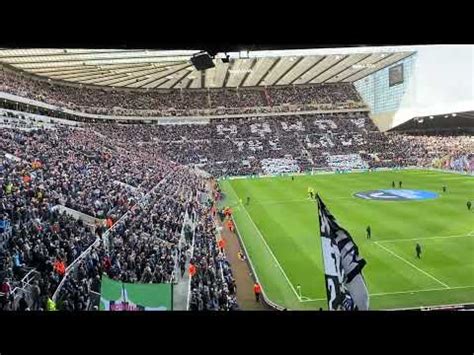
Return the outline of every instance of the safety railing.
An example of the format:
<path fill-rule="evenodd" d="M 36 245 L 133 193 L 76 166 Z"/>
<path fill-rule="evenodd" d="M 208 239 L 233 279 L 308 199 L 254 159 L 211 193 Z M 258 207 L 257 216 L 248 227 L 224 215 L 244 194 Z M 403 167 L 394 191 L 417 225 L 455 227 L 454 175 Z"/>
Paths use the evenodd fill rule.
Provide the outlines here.
<path fill-rule="evenodd" d="M 119 219 L 105 232 L 103 234 L 101 238 L 99 237 L 78 257 L 67 267 L 64 275 L 60 283 L 56 289 L 52 297 L 53 301 L 56 302 L 58 296 L 66 280 L 81 260 L 83 260 L 91 251 L 94 247 L 99 246 L 101 242 L 107 249 L 110 248 L 110 243 L 109 236 L 112 231 L 121 223 L 139 206 L 143 206 L 148 199 L 151 194 L 164 182 L 165 182 L 167 177 L 175 171 L 172 171 L 167 174 L 146 194 L 129 210 Z"/>

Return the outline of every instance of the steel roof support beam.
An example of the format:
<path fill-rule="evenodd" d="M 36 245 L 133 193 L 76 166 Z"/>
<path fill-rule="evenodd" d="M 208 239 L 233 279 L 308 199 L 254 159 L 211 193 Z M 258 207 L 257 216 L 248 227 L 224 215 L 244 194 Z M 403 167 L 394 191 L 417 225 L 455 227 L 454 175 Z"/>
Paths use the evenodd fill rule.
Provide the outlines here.
<path fill-rule="evenodd" d="M 335 74 L 328 78 L 321 82 L 324 83 L 343 72 L 350 68 L 351 67 L 344 67 L 343 69 Z M 361 59 L 352 64 L 351 66 L 355 65 L 368 58 L 373 55 L 371 54 L 367 54 L 369 55 L 365 56 Z"/>
<path fill-rule="evenodd" d="M 342 56 L 342 59 L 339 60 L 332 65 L 331 65 L 313 77 L 309 80 L 307 80 L 304 84 L 310 83 L 310 82 L 314 80 L 318 77 L 322 75 L 324 73 L 331 69 L 338 64 L 344 60 L 350 57 L 350 55 L 345 55 L 347 56 Z"/>
<path fill-rule="evenodd" d="M 185 70 L 193 65 L 190 64 L 185 67 L 169 72 L 159 77 L 155 78 L 154 77 L 151 81 L 141 80 L 145 82 L 146 83 L 140 84 L 139 86 L 135 86 L 131 88 L 140 88 L 151 83 L 154 83 L 168 76 L 178 72 L 182 70 Z M 129 84 L 128 84 L 124 86 L 127 87 L 128 87 Z"/>
<path fill-rule="evenodd" d="M 293 69 L 305 58 L 303 57 L 301 57 L 293 63 L 278 79 L 274 81 L 271 85 L 278 85 L 278 82 L 282 79 Z"/>
<path fill-rule="evenodd" d="M 267 71 L 260 79 L 257 83 L 256 86 L 260 86 L 260 85 L 264 80 L 270 73 L 274 68 L 281 60 L 281 57 L 277 58 Z"/>
<path fill-rule="evenodd" d="M 252 62 L 250 66 L 249 70 L 244 76 L 237 86 L 238 87 L 242 86 L 245 82 L 250 74 L 253 70 L 257 62 L 257 59 L 252 59 Z"/>

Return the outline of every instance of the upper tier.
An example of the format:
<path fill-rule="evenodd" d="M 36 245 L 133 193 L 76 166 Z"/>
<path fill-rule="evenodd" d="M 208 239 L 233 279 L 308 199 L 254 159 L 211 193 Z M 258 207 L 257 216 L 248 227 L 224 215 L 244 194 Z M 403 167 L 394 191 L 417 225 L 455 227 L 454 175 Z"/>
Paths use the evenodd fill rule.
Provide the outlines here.
<path fill-rule="evenodd" d="M 338 83 L 293 87 L 244 88 L 234 89 L 147 91 L 110 90 L 68 86 L 53 83 L 24 77 L 12 72 L 0 71 L 0 91 L 80 112 L 95 114 L 127 116 L 140 116 L 149 117 L 153 116 L 182 115 L 234 114 L 260 112 L 279 112 L 291 105 L 291 111 L 312 110 L 332 110 L 366 108 L 364 103 L 351 83 Z"/>

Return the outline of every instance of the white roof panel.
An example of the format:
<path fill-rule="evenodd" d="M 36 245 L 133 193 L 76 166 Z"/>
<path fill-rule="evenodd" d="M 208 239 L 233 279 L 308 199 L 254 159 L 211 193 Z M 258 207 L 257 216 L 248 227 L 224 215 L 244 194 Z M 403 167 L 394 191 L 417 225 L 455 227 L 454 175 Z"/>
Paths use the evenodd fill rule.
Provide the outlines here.
<path fill-rule="evenodd" d="M 202 73 L 197 71 L 191 64 L 190 59 L 197 51 L 126 50 L 120 49 L 0 49 L 0 64 L 28 73 L 52 79 L 92 85 L 133 88 L 173 88 L 177 89 L 188 88 L 212 88 L 245 86 L 294 85 L 327 82 L 352 82 L 370 74 L 413 53 L 407 47 L 399 50 L 395 47 L 360 48 L 340 48 L 305 50 L 275 51 L 253 51 L 241 53 L 229 53 L 231 63 L 223 63 L 221 59 L 226 56 L 222 53 L 217 54 L 214 60 L 215 67 Z"/>

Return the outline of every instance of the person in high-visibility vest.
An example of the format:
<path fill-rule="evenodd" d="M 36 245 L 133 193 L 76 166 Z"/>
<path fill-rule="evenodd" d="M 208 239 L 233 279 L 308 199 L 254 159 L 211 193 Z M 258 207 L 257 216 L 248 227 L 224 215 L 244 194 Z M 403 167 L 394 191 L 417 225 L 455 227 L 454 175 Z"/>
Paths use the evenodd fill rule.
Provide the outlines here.
<path fill-rule="evenodd" d="M 192 277 L 196 274 L 197 270 L 194 264 L 190 263 L 189 268 L 189 275 Z"/>
<path fill-rule="evenodd" d="M 64 276 L 66 267 L 63 261 L 59 259 L 55 261 L 53 265 L 54 270 L 58 275 L 63 276 Z"/>
<path fill-rule="evenodd" d="M 225 243 L 224 238 L 223 240 L 222 238 L 218 240 L 218 246 L 221 252 L 223 252 L 225 247 Z"/>
<path fill-rule="evenodd" d="M 56 305 L 54 301 L 49 297 L 48 296 L 47 305 L 47 311 L 56 311 Z"/>
<path fill-rule="evenodd" d="M 106 224 L 107 228 L 111 228 L 113 225 L 113 221 L 111 217 L 108 217 L 106 220 Z"/>
<path fill-rule="evenodd" d="M 234 225 L 232 221 L 232 220 L 229 219 L 226 224 L 228 229 L 233 233 L 234 229 Z"/>
<path fill-rule="evenodd" d="M 262 292 L 261 287 L 257 281 L 254 285 L 253 289 L 256 300 L 256 302 L 259 302 L 259 300 L 261 292 Z"/>

